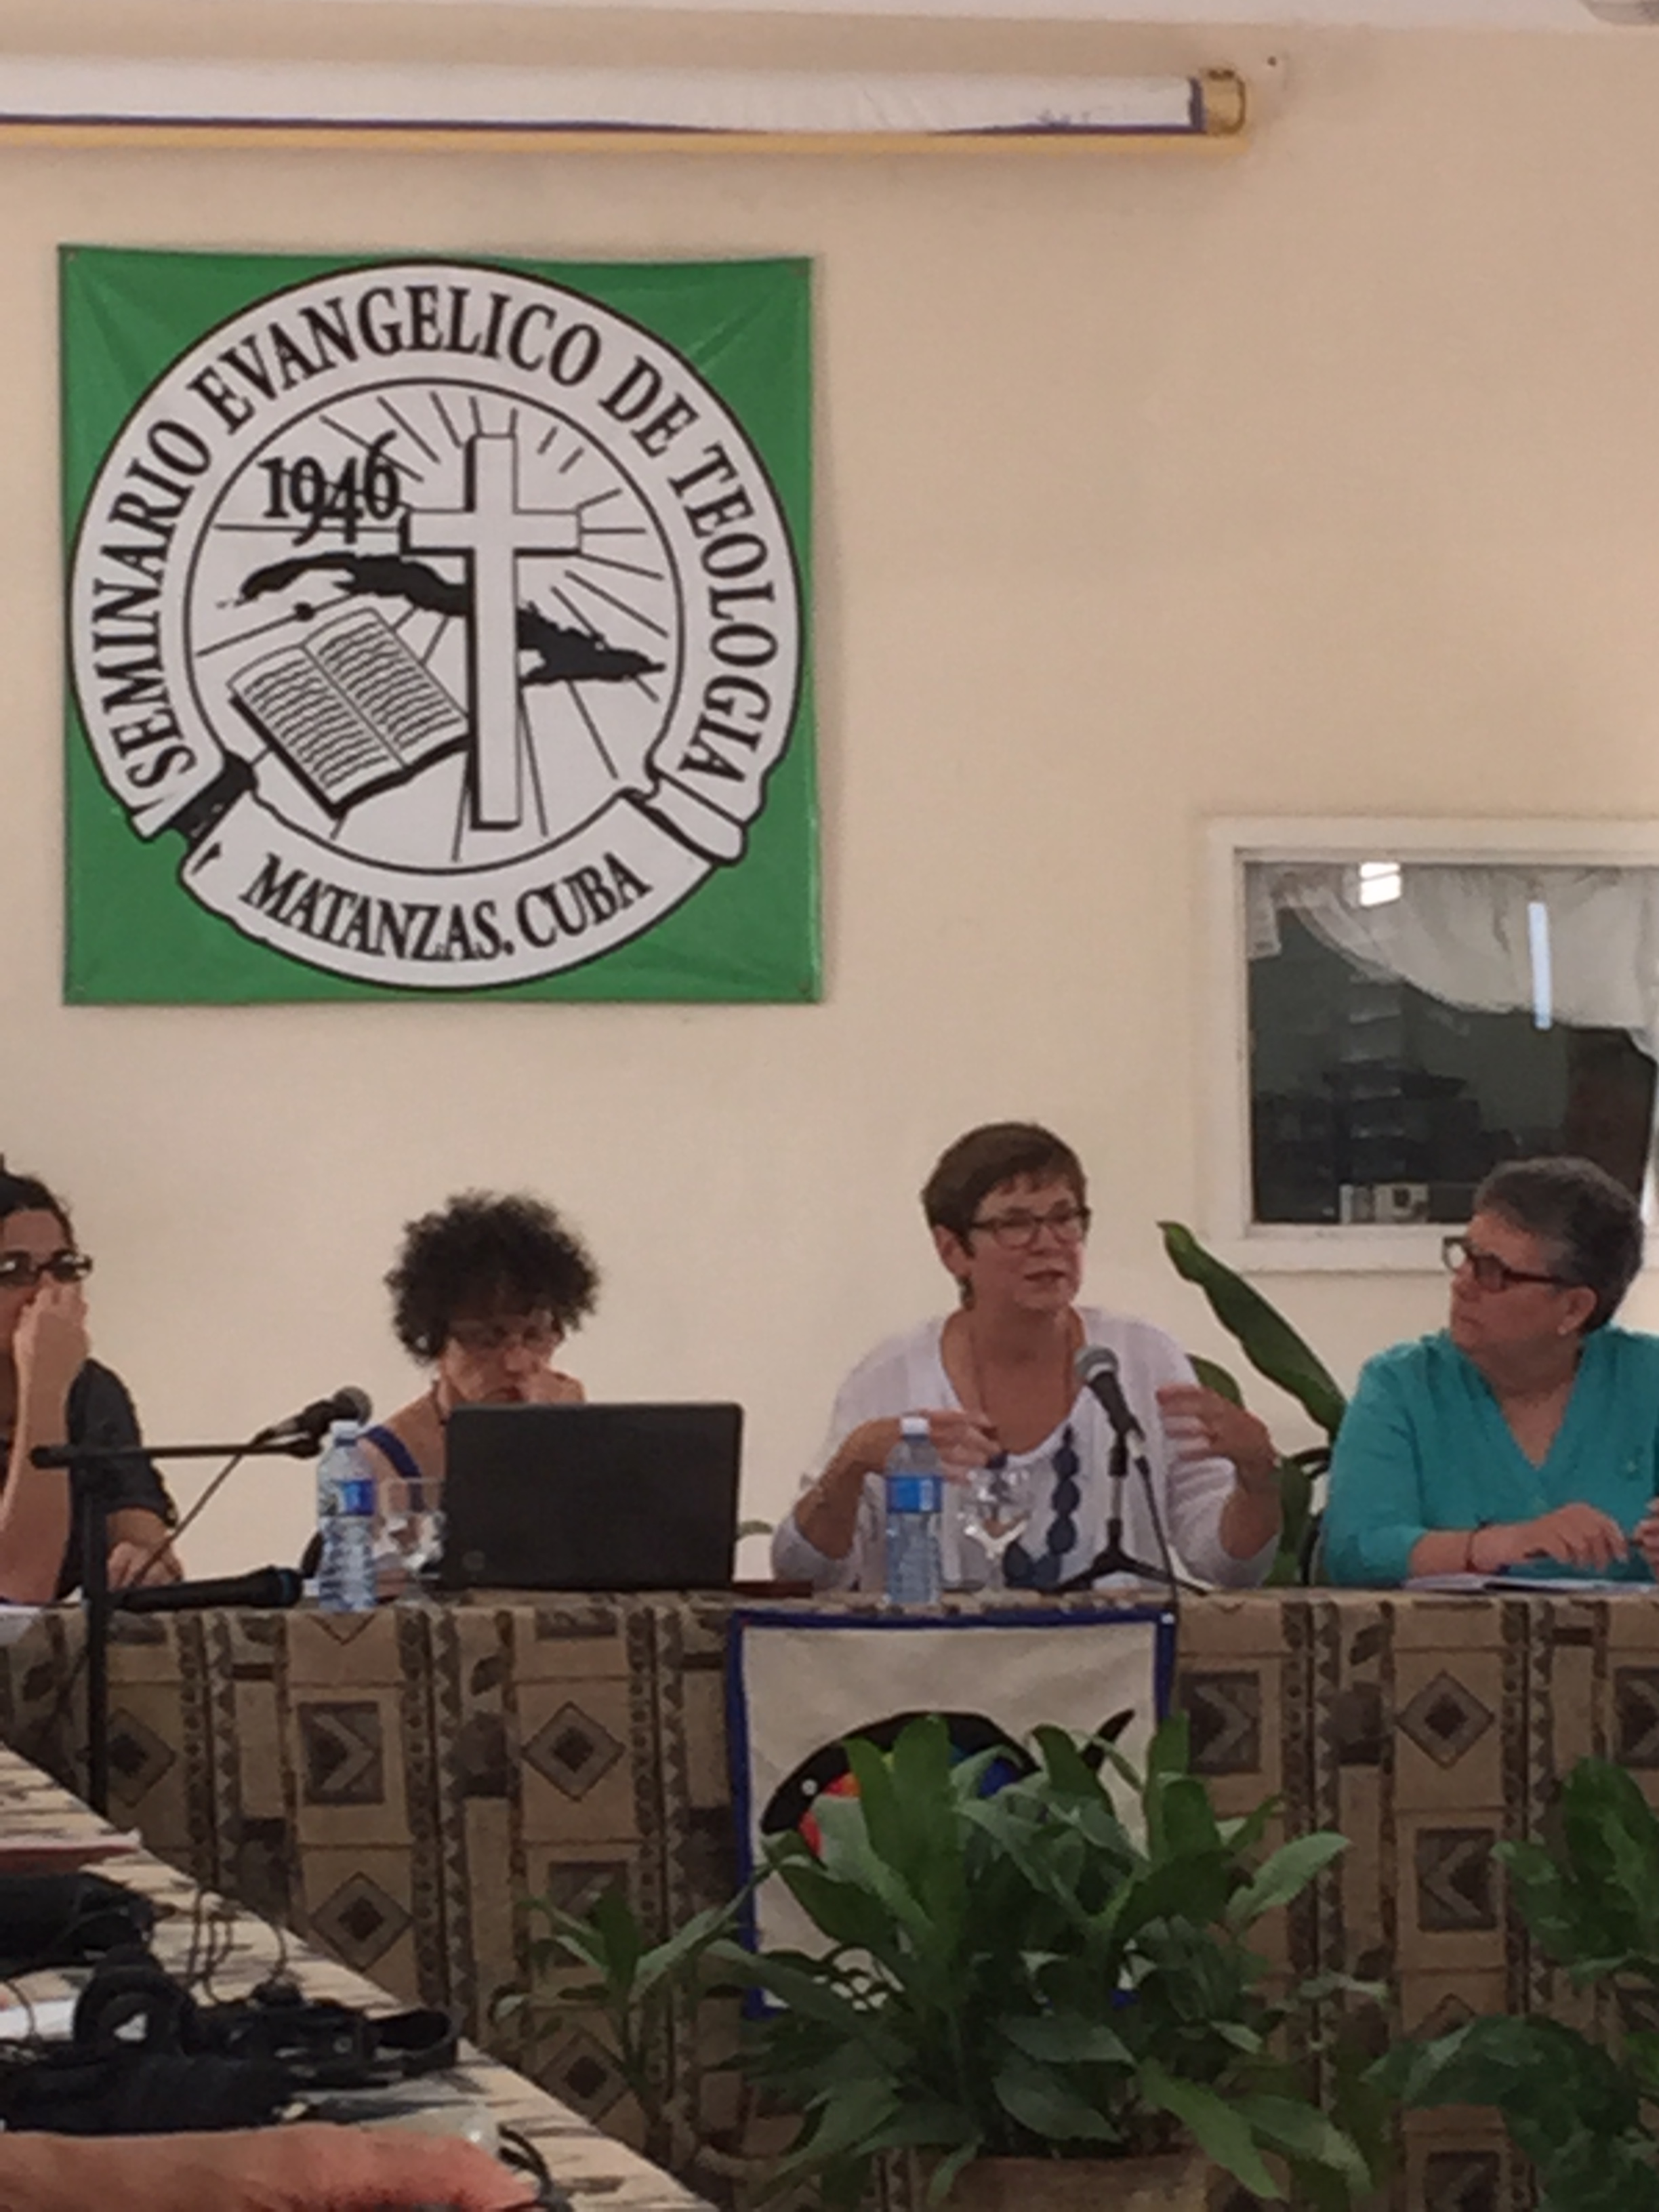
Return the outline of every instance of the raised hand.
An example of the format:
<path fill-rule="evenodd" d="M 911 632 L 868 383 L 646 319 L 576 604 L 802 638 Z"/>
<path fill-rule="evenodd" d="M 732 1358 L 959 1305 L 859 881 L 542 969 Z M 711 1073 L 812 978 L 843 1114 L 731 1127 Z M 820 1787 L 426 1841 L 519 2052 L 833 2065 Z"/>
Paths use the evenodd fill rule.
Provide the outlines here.
<path fill-rule="evenodd" d="M 35 1420 L 43 1416 L 55 1424 L 61 1419 L 70 1388 L 89 1354 L 85 1304 L 81 1285 L 46 1280 L 17 1322 L 13 1346 L 17 1375 L 19 1405 Z M 37 1433 L 37 1442 L 58 1441 L 62 1438 Z"/>
<path fill-rule="evenodd" d="M 1276 1483 L 1278 1455 L 1265 1424 L 1248 1409 L 1202 1385 L 1181 1383 L 1161 1386 L 1156 1394 L 1166 1432 L 1176 1458 L 1184 1462 L 1216 1456 L 1231 1461 L 1241 1480 L 1250 1488 L 1265 1489 Z"/>

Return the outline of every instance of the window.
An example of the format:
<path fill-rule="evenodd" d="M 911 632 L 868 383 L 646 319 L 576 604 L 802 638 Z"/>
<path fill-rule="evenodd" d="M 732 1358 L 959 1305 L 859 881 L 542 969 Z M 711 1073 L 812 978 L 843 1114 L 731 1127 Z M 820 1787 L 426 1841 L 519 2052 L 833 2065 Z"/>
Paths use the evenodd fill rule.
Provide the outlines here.
<path fill-rule="evenodd" d="M 1443 1225 L 1467 1221 L 1474 1186 L 1500 1160 L 1549 1152 L 1582 1152 L 1642 1193 L 1650 1179 L 1659 1049 L 1659 825 L 1369 823 L 1349 822 L 1216 824 L 1213 848 L 1225 1070 L 1216 1061 L 1210 1233 L 1259 1266 L 1431 1266 Z"/>

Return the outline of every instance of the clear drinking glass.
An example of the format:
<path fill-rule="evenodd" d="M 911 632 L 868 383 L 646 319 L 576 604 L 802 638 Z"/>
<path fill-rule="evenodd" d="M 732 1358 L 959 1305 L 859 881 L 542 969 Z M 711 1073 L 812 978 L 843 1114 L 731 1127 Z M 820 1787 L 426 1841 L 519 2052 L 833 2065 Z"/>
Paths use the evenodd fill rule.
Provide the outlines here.
<path fill-rule="evenodd" d="M 382 1485 L 382 1510 L 377 1531 L 376 1553 L 377 1577 L 383 1596 L 418 1596 L 428 1585 L 443 1549 L 444 1519 L 441 1509 L 427 1502 L 426 1487 L 395 1478 Z"/>
<path fill-rule="evenodd" d="M 1008 1547 L 1023 1534 L 1030 1519 L 1034 1499 L 1034 1472 L 1030 1464 L 996 1460 L 975 1469 L 968 1476 L 962 1516 L 964 1527 L 993 1563 L 994 1580 L 1000 1581 L 1000 1562 Z"/>

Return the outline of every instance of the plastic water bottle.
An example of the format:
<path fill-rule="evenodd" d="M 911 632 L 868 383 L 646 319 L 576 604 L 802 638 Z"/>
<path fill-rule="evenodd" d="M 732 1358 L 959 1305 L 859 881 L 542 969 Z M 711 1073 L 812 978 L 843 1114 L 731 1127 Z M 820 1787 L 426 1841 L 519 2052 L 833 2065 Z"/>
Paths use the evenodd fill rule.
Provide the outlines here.
<path fill-rule="evenodd" d="M 319 1525 L 322 1543 L 318 1577 L 319 1607 L 330 1612 L 372 1611 L 377 1600 L 374 1551 L 375 1481 L 360 1449 L 360 1425 L 343 1420 L 331 1425 L 329 1443 L 318 1468 Z"/>
<path fill-rule="evenodd" d="M 901 1437 L 887 1462 L 884 1478 L 885 1503 L 884 1589 L 890 1602 L 909 1605 L 936 1604 L 941 1593 L 940 1523 L 943 1477 L 925 1415 L 906 1415 L 901 1420 Z"/>

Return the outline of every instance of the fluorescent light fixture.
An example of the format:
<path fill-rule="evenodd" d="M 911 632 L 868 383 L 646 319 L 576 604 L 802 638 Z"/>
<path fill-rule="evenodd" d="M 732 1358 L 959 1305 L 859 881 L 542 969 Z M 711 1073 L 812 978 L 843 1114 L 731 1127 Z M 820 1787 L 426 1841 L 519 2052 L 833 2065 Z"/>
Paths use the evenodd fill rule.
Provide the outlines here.
<path fill-rule="evenodd" d="M 60 142 L 339 140 L 490 143 L 501 145 L 646 147 L 952 149 L 1084 147 L 1126 139 L 1236 137 L 1244 126 L 1244 85 L 1231 71 L 1194 76 L 1048 77 L 676 70 L 523 70 L 483 65 L 453 67 L 65 60 L 12 56 L 0 60 L 0 138 L 47 135 Z"/>
<path fill-rule="evenodd" d="M 1533 1017 L 1535 1029 L 1543 1032 L 1553 1025 L 1551 933 L 1547 902 L 1535 898 L 1528 902 L 1528 928 L 1532 979 Z"/>

